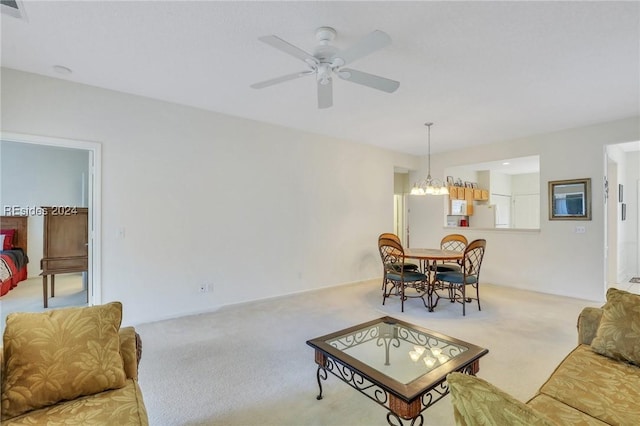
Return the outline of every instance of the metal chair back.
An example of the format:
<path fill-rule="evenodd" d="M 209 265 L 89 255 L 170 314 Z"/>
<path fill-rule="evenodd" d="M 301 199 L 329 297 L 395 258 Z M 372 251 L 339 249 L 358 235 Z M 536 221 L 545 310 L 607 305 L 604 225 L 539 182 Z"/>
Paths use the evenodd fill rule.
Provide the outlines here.
<path fill-rule="evenodd" d="M 479 281 L 480 270 L 486 247 L 486 240 L 482 239 L 476 239 L 467 245 L 464 252 L 463 261 L 463 272 L 465 277 L 472 276 L 476 277 L 476 282 Z"/>
<path fill-rule="evenodd" d="M 402 265 L 404 260 L 404 249 L 398 238 L 389 237 L 385 237 L 383 233 L 378 240 L 378 245 L 381 258 L 384 267 L 385 273 L 393 269 L 393 265 Z"/>
<path fill-rule="evenodd" d="M 441 243 L 441 249 L 445 250 L 464 251 L 468 244 L 468 240 L 464 235 L 458 234 L 449 234 L 442 238 Z"/>

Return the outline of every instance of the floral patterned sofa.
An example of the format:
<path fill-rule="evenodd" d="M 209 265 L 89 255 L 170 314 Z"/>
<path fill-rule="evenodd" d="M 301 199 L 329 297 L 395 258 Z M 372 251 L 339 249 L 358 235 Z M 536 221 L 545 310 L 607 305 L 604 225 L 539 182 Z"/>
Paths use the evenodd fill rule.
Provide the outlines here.
<path fill-rule="evenodd" d="M 8 314 L 0 360 L 2 371 L 1 425 L 61 425 L 65 424 L 92 425 L 148 425 L 147 414 L 137 380 L 141 350 L 140 339 L 133 327 L 120 328 L 123 308 L 119 302 L 113 302 L 104 305 L 53 310 L 42 313 L 20 313 Z"/>
<path fill-rule="evenodd" d="M 640 296 L 612 288 L 607 291 L 607 303 L 601 308 L 584 308 L 578 319 L 578 345 L 558 366 L 536 395 L 525 404 L 515 399 L 489 383 L 477 377 L 454 373 L 448 376 L 456 424 L 461 425 L 606 425 L 636 425 L 640 420 Z"/>

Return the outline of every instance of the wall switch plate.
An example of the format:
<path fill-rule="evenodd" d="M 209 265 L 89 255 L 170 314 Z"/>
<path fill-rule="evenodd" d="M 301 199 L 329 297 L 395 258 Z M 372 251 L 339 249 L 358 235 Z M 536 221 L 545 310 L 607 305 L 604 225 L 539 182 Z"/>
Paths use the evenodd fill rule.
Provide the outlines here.
<path fill-rule="evenodd" d="M 575 233 L 580 233 L 578 234 L 586 233 L 586 227 L 584 226 L 576 226 L 575 229 Z"/>

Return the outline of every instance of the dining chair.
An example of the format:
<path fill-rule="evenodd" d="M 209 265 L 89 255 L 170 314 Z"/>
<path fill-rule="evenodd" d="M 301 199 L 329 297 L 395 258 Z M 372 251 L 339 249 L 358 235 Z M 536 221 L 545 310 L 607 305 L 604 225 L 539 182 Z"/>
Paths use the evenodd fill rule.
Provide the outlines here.
<path fill-rule="evenodd" d="M 450 250 L 464 252 L 468 242 L 467 238 L 463 235 L 459 234 L 449 234 L 442 238 L 440 246 L 442 250 Z M 436 267 L 437 272 L 457 271 L 461 271 L 462 260 L 458 262 L 444 262 Z"/>
<path fill-rule="evenodd" d="M 378 241 L 380 245 L 381 239 L 389 239 L 394 241 L 401 245 L 402 245 L 400 238 L 396 234 L 392 233 L 383 233 L 378 237 Z M 402 265 L 392 265 L 392 267 L 397 268 L 403 268 L 410 271 L 415 271 L 419 270 L 419 266 L 413 263 L 409 263 L 403 262 Z M 384 280 L 382 284 L 382 288 L 384 291 L 384 284 L 385 286 Z"/>
<path fill-rule="evenodd" d="M 429 282 L 427 275 L 415 270 L 407 268 L 404 262 L 404 249 L 401 243 L 395 238 L 391 238 L 380 236 L 378 244 L 379 250 L 383 266 L 383 305 L 392 292 L 400 296 L 401 302 L 401 311 L 404 312 L 404 301 L 408 298 L 421 297 L 426 308 L 430 309 L 431 304 Z M 415 291 L 416 295 L 408 295 L 406 289 L 411 289 Z M 430 300 L 425 300 L 426 295 Z"/>
<path fill-rule="evenodd" d="M 468 244 L 464 251 L 462 262 L 462 267 L 460 271 L 449 271 L 437 272 L 433 292 L 436 297 L 435 303 L 431 306 L 435 307 L 441 298 L 447 299 L 452 302 L 457 302 L 462 303 L 463 309 L 463 316 L 466 314 L 465 309 L 466 304 L 475 299 L 477 302 L 479 311 L 481 310 L 479 294 L 479 284 L 480 270 L 486 247 L 486 240 L 482 239 L 477 239 Z M 476 289 L 476 297 L 468 297 L 466 289 L 468 285 Z M 447 291 L 447 296 L 440 295 L 439 291 Z"/>

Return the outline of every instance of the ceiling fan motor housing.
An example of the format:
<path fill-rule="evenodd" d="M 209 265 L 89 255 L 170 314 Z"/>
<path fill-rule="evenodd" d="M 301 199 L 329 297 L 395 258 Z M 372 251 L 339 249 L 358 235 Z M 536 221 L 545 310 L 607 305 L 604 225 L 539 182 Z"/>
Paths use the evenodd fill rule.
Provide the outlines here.
<path fill-rule="evenodd" d="M 319 45 L 315 48 L 314 52 L 314 56 L 322 63 L 329 63 L 331 58 L 339 51 L 335 46 L 331 46 L 329 43 L 335 38 L 336 32 L 333 28 L 329 27 L 321 27 L 316 30 L 316 38 L 319 42 Z"/>
<path fill-rule="evenodd" d="M 337 33 L 336 33 L 335 29 L 334 29 L 330 27 L 321 27 L 316 30 L 316 38 L 319 42 L 323 42 L 326 44 L 334 39 Z"/>

